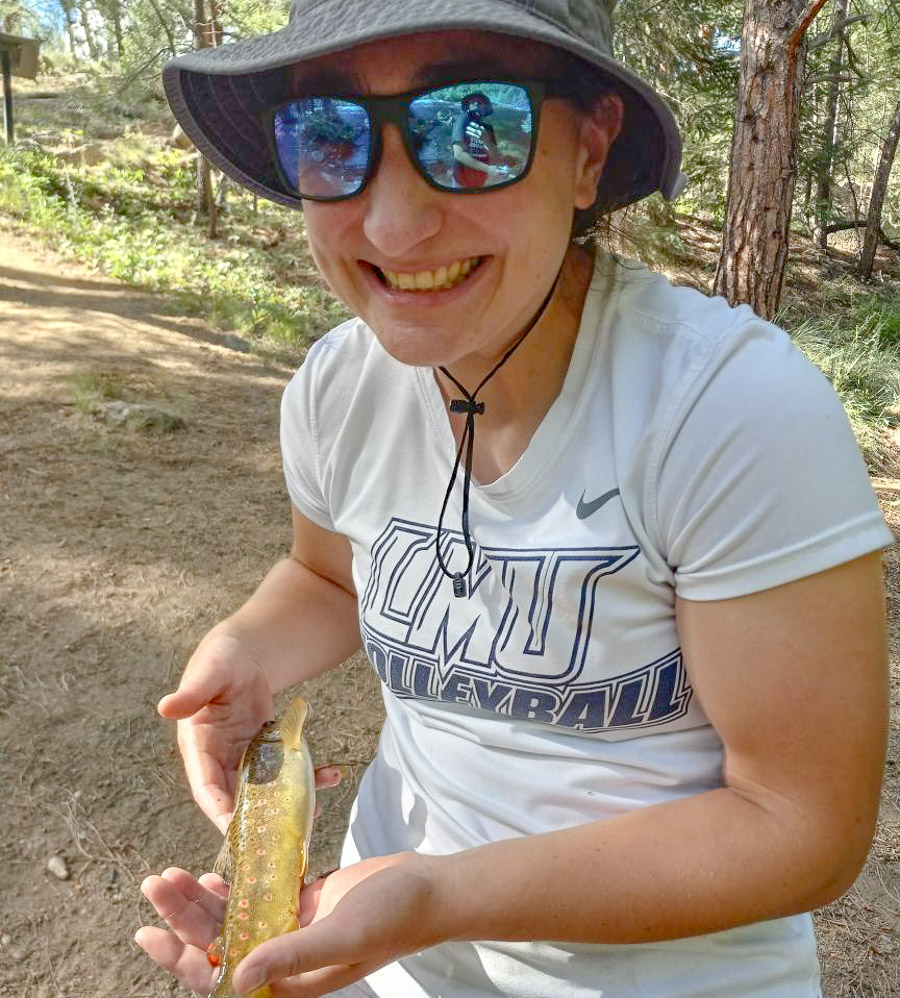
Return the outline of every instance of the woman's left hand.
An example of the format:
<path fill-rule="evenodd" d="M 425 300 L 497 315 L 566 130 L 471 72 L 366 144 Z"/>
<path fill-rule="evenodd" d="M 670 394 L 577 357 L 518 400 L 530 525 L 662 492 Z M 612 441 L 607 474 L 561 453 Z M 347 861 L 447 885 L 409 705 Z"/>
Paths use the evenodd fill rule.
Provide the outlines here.
<path fill-rule="evenodd" d="M 273 998 L 318 998 L 358 980 L 394 960 L 440 942 L 441 905 L 433 874 L 435 860 L 412 853 L 402 853 L 360 861 L 307 886 L 301 893 L 297 930 L 261 944 L 239 965 L 234 978 L 235 987 L 244 995 L 265 983 L 270 983 Z"/>
<path fill-rule="evenodd" d="M 260 945 L 235 969 L 234 986 L 244 995 L 269 982 L 273 998 L 318 998 L 361 978 L 393 960 L 439 942 L 440 906 L 431 872 L 436 861 L 410 852 L 364 860 L 307 885 L 301 893 L 297 929 Z M 145 926 L 139 930 L 135 940 L 157 963 L 177 976 L 185 986 L 207 994 L 216 975 L 206 958 L 206 948 L 216 935 L 224 915 L 228 889 L 213 873 L 196 880 L 185 871 L 173 868 L 146 880 L 142 889 L 171 931 Z"/>

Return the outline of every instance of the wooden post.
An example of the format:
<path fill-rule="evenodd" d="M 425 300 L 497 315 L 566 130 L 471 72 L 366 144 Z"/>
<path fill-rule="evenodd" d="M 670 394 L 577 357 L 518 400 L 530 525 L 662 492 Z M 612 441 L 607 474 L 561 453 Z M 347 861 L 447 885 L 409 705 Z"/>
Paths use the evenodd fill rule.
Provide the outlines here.
<path fill-rule="evenodd" d="M 14 142 L 13 113 L 11 77 L 11 58 L 10 51 L 3 47 L 0 51 L 0 59 L 2 66 L 4 101 L 4 112 L 6 144 L 12 146 Z"/>

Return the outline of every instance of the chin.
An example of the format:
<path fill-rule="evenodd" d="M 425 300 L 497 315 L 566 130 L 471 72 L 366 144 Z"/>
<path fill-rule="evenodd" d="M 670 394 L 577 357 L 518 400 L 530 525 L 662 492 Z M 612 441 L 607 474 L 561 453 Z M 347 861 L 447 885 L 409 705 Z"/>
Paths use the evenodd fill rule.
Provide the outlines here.
<path fill-rule="evenodd" d="M 392 325 L 387 332 L 382 332 L 377 325 L 369 323 L 377 339 L 386 352 L 399 362 L 409 366 L 434 368 L 451 365 L 458 360 L 460 355 L 458 337 L 452 335 L 452 344 L 441 345 L 437 331 L 430 334 L 428 330 L 420 327 L 407 330 Z"/>

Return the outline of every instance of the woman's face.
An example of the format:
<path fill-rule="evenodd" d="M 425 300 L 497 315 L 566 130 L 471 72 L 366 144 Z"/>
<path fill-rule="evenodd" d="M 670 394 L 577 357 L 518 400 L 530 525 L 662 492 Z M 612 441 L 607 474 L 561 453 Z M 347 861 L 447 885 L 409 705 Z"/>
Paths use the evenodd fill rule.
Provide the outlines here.
<path fill-rule="evenodd" d="M 331 288 L 371 327 L 386 350 L 401 362 L 418 366 L 447 366 L 460 372 L 484 370 L 502 354 L 537 311 L 557 275 L 568 246 L 574 209 L 591 206 L 608 149 L 619 129 L 622 106 L 615 96 L 588 117 L 566 100 L 549 98 L 544 101 L 533 164 L 527 178 L 501 190 L 476 194 L 457 194 L 432 189 L 409 161 L 399 129 L 385 126 L 382 158 L 376 174 L 359 196 L 337 203 L 305 202 L 305 221 L 314 259 Z M 551 48 L 482 32 L 441 32 L 415 35 L 367 45 L 298 67 L 296 83 L 376 95 L 397 93 L 466 76 L 536 78 L 554 75 L 555 57 Z M 462 282 L 448 290 L 405 290 L 396 283 L 409 284 L 409 274 L 420 287 L 443 275 L 469 270 Z"/>

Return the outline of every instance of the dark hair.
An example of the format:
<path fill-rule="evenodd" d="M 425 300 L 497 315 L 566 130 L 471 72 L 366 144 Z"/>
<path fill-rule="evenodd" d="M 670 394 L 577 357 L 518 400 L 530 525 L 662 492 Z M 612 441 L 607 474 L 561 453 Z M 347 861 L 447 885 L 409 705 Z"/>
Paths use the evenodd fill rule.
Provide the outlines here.
<path fill-rule="evenodd" d="M 561 51 L 557 53 L 559 80 L 562 84 L 566 96 L 573 101 L 581 113 L 588 114 L 602 98 L 615 94 L 624 96 L 617 81 L 574 55 Z M 588 208 L 575 210 L 573 219 L 572 238 L 580 239 L 591 236 L 592 231 L 602 228 L 601 220 L 619 206 L 610 204 L 604 193 L 604 185 L 601 177 L 595 202 Z"/>
<path fill-rule="evenodd" d="M 493 104 L 488 96 L 479 92 L 466 95 L 461 102 L 463 108 L 465 109 L 472 103 L 480 103 L 485 110 L 485 113 L 490 114 L 493 110 Z"/>

